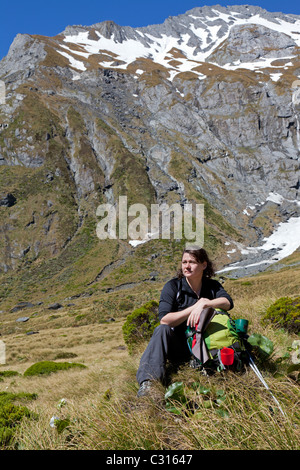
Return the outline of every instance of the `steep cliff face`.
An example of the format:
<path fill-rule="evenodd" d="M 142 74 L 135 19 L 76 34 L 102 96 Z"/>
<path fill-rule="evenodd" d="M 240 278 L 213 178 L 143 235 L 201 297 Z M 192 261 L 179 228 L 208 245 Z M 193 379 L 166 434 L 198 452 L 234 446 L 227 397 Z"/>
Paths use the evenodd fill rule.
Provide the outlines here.
<path fill-rule="evenodd" d="M 18 35 L 5 58 L 0 63 L 0 78 L 6 86 L 6 102 L 0 106 L 1 255 L 0 268 L 6 274 L 23 267 L 41 266 L 46 261 L 61 256 L 89 232 L 95 232 L 97 206 L 102 203 L 117 203 L 119 195 L 128 197 L 128 204 L 141 203 L 149 208 L 151 203 L 205 203 L 206 243 L 214 252 L 221 266 L 240 259 L 246 246 L 257 245 L 275 230 L 279 223 L 300 217 L 299 193 L 300 177 L 300 106 L 296 95 L 300 70 L 300 17 L 271 13 L 256 7 L 240 6 L 224 8 L 216 6 L 192 9 L 184 15 L 168 18 L 163 24 L 139 28 L 121 27 L 110 21 L 89 26 L 70 26 L 56 37 Z M 107 254 L 102 266 L 117 259 L 119 247 Z M 263 252 L 254 253 L 258 260 Z M 99 242 L 94 236 L 93 247 Z M 121 249 L 128 252 L 128 244 Z"/>

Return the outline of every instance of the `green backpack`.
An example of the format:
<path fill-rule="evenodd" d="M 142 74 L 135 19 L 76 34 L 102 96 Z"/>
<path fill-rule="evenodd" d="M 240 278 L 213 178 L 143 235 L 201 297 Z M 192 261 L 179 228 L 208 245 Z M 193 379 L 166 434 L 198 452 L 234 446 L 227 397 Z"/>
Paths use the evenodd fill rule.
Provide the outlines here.
<path fill-rule="evenodd" d="M 202 368 L 222 371 L 228 367 L 235 370 L 241 370 L 243 366 L 247 361 L 247 355 L 243 340 L 237 330 L 234 321 L 227 312 L 220 309 L 211 310 L 207 323 L 200 332 L 197 324 L 195 328 L 188 327 L 186 333 L 187 343 L 193 358 L 192 363 L 193 367 L 198 368 Z"/>

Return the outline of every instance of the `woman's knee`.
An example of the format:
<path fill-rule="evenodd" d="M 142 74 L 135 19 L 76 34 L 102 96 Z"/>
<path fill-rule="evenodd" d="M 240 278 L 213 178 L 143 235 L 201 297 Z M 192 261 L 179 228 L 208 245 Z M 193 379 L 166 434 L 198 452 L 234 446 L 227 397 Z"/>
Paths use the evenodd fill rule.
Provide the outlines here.
<path fill-rule="evenodd" d="M 163 335 L 168 335 L 172 334 L 173 330 L 169 325 L 163 324 L 159 324 L 155 329 L 153 334 L 158 335 L 165 336 Z"/>

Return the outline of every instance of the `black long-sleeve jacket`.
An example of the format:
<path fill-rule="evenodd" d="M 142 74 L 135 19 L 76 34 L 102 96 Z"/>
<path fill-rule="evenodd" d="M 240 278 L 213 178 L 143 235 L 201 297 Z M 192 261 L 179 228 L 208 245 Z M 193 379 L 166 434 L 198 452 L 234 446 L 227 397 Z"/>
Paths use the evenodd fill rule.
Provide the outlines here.
<path fill-rule="evenodd" d="M 228 299 L 230 303 L 230 309 L 234 308 L 233 301 L 231 297 L 219 282 L 213 279 L 203 278 L 201 291 L 199 296 L 192 290 L 185 277 L 181 278 L 182 279 L 176 278 L 172 279 L 165 284 L 162 290 L 159 303 L 159 320 L 161 320 L 167 313 L 181 311 L 195 304 L 202 297 L 212 300 L 216 298 L 224 297 Z M 185 331 L 187 326 L 185 321 L 175 328 Z"/>

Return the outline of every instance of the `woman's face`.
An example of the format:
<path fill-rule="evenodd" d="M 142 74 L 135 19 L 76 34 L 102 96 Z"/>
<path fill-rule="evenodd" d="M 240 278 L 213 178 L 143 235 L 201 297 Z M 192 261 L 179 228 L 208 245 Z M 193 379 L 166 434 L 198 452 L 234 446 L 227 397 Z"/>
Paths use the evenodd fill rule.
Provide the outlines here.
<path fill-rule="evenodd" d="M 200 263 L 196 260 L 194 256 L 189 253 L 184 253 L 182 259 L 182 271 L 184 276 L 189 279 L 201 279 L 203 275 L 203 271 L 205 270 L 207 266 L 207 262 Z"/>

